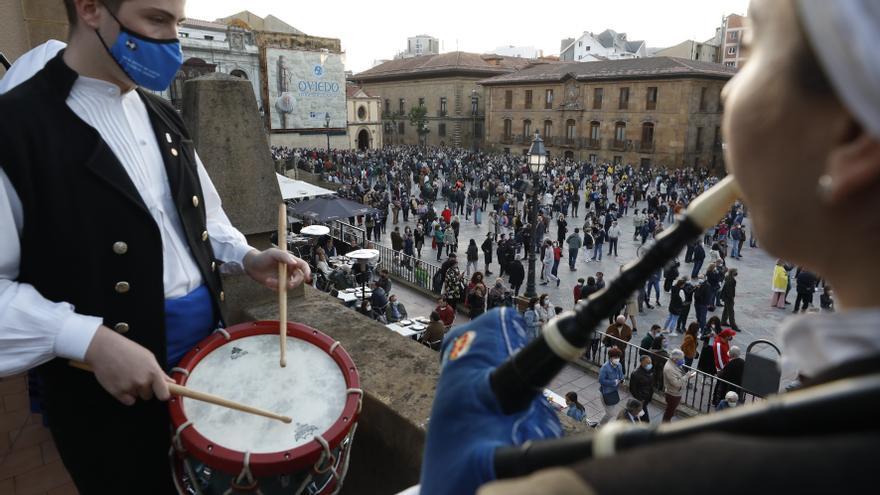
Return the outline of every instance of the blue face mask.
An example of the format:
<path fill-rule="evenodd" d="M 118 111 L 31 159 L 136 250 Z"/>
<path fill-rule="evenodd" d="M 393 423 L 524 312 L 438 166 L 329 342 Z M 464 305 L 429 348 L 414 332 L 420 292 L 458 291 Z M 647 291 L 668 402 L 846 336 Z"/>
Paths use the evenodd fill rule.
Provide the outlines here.
<path fill-rule="evenodd" d="M 178 38 L 163 40 L 152 39 L 136 33 L 125 27 L 114 14 L 109 13 L 120 26 L 120 32 L 113 46 L 109 47 L 96 29 L 97 34 L 102 43 L 123 71 L 135 84 L 154 91 L 162 91 L 168 88 L 182 64 L 183 58 Z"/>
<path fill-rule="evenodd" d="M 684 365 L 685 361 L 683 359 L 679 359 L 675 361 L 677 365 L 678 364 L 680 366 Z"/>
<path fill-rule="evenodd" d="M 649 364 L 651 363 L 648 364 L 644 366 L 646 367 L 644 367 L 646 371 L 651 371 L 653 367 L 653 364 Z"/>

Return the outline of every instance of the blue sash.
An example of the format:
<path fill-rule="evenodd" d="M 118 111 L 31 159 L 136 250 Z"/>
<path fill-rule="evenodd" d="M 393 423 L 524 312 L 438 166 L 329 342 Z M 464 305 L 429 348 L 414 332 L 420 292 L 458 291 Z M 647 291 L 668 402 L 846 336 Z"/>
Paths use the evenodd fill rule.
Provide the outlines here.
<path fill-rule="evenodd" d="M 166 339 L 167 353 L 167 365 L 169 369 L 177 365 L 181 358 L 199 342 L 207 336 L 216 328 L 217 322 L 210 293 L 206 285 L 202 285 L 186 295 L 172 299 L 166 299 L 165 306 Z"/>

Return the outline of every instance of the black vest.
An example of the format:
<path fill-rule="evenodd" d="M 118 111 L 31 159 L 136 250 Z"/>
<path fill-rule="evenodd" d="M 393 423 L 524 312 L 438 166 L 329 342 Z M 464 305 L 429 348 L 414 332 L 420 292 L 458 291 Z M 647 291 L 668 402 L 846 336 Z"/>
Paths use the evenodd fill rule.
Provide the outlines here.
<path fill-rule="evenodd" d="M 60 53 L 32 78 L 0 98 L 0 162 L 23 205 L 23 224 L 19 282 L 33 285 L 47 300 L 72 303 L 79 314 L 103 317 L 104 324 L 152 351 L 160 364 L 166 361 L 162 243 L 159 230 L 119 160 L 97 132 L 77 116 L 65 102 L 78 75 L 65 64 Z M 75 471 L 92 471 L 88 465 L 77 468 L 74 457 L 82 453 L 83 444 L 110 441 L 101 435 L 118 436 L 130 449 L 167 452 L 168 419 L 164 404 L 153 401 L 126 409 L 105 392 L 91 375 L 69 367 L 64 360 L 57 359 L 40 367 L 50 424 L 64 460 L 82 490 L 88 486 Z M 223 314 L 221 284 L 207 232 L 205 207 L 192 142 L 179 115 L 164 100 L 139 90 L 153 127 L 189 249 L 215 301 L 218 316 Z M 97 456 L 103 464 L 107 456 Z"/>
<path fill-rule="evenodd" d="M 30 283 L 47 299 L 72 303 L 79 313 L 103 317 L 105 325 L 113 329 L 123 322 L 128 327 L 124 335 L 153 351 L 161 364 L 165 357 L 163 262 L 160 231 L 121 164 L 97 131 L 78 118 L 65 102 L 77 74 L 67 67 L 60 54 L 31 79 L 0 99 L 0 162 L 23 204 L 24 228 L 21 237 L 20 283 Z M 183 227 L 188 246 L 219 308 L 221 286 L 210 242 L 206 234 L 206 212 L 196 166 L 193 145 L 177 112 L 161 98 L 138 91 L 146 106 L 164 162 L 173 199 Z"/>

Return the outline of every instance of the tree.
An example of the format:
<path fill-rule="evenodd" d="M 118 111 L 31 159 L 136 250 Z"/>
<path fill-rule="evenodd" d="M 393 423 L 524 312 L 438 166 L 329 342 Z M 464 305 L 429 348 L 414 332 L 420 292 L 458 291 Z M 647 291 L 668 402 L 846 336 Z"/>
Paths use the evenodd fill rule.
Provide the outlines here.
<path fill-rule="evenodd" d="M 427 109 L 423 106 L 416 106 L 411 108 L 408 116 L 410 123 L 416 127 L 419 138 L 422 143 L 422 146 L 425 146 L 427 135 L 430 131 L 427 126 Z"/>

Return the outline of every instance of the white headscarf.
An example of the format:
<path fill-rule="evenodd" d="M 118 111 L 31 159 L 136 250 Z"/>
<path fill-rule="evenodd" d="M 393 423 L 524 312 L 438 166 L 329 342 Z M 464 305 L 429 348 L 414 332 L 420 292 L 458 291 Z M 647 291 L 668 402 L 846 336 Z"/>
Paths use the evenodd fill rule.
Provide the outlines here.
<path fill-rule="evenodd" d="M 872 136 L 880 139 L 880 40 L 880 0 L 799 0 L 799 8 L 804 27 L 821 65 L 835 88 L 839 97 Z"/>
<path fill-rule="evenodd" d="M 0 80 L 0 94 L 5 93 L 21 83 L 29 79 L 43 68 L 48 61 L 55 57 L 58 52 L 67 46 L 65 43 L 55 40 L 50 40 L 32 49 L 17 59 L 5 74 Z"/>

